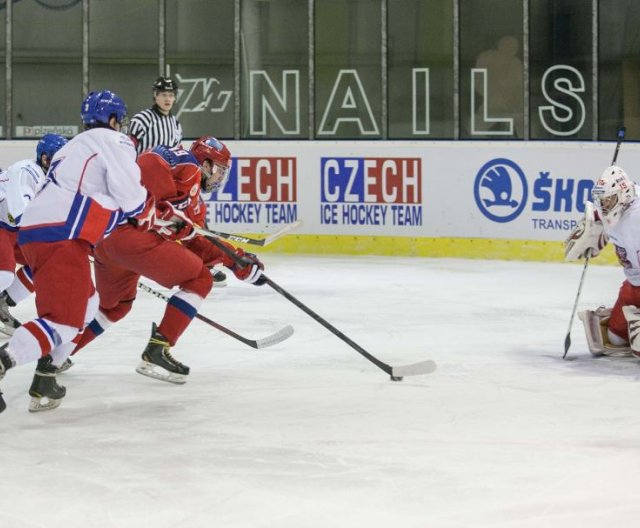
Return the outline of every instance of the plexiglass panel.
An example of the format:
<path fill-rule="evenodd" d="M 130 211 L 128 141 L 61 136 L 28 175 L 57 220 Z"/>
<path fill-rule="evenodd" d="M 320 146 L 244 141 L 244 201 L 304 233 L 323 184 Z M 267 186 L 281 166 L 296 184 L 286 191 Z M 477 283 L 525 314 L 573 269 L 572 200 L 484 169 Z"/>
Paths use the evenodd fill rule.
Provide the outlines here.
<path fill-rule="evenodd" d="M 58 9 L 51 9 L 40 3 L 22 1 L 13 3 L 13 69 L 12 73 L 13 87 L 13 138 L 38 138 L 48 132 L 59 133 L 69 137 L 80 129 L 80 112 L 82 77 L 82 2 L 67 2 Z"/>
<path fill-rule="evenodd" d="M 530 41 L 531 101 L 531 139 L 591 139 L 593 135 L 593 122 L 592 83 L 593 71 L 592 48 L 592 2 L 581 0 L 532 0 L 530 6 Z"/>
<path fill-rule="evenodd" d="M 315 89 L 316 139 L 373 139 L 381 137 L 381 4 L 379 0 L 321 0 L 316 3 L 315 35 L 316 39 L 315 58 Z"/>
<path fill-rule="evenodd" d="M 603 140 L 614 140 L 619 126 L 626 126 L 626 138 L 633 140 L 640 140 L 640 34 L 637 29 L 640 25 L 640 3 L 635 0 L 599 0 L 599 52 L 598 56 L 599 76 L 599 138 Z"/>
<path fill-rule="evenodd" d="M 475 139 L 507 139 L 524 137 L 524 84 L 522 47 L 523 35 L 523 12 L 521 3 L 510 0 L 460 0 L 460 134 L 462 138 Z"/>
<path fill-rule="evenodd" d="M 234 0 L 166 0 L 166 38 L 168 70 L 179 84 L 178 99 L 174 108 L 174 112 L 182 124 L 184 137 L 194 139 L 203 135 L 213 135 L 220 138 L 233 138 L 234 131 Z"/>
<path fill-rule="evenodd" d="M 296 139 L 309 137 L 308 124 L 308 84 L 309 80 L 308 69 L 309 56 L 308 33 L 308 3 L 303 0 L 273 0 L 266 2 L 259 0 L 246 0 L 242 2 L 241 61 L 242 94 L 241 133 L 242 138 L 273 138 Z"/>
<path fill-rule="evenodd" d="M 389 137 L 398 139 L 405 138 L 418 139 L 453 138 L 454 130 L 453 115 L 453 2 L 440 0 L 388 0 L 388 111 Z"/>
<path fill-rule="evenodd" d="M 159 14 L 157 2 L 134 2 L 127 0 L 90 0 L 89 59 L 89 90 L 110 89 L 122 97 L 127 104 L 129 116 L 152 105 L 152 84 L 159 74 L 158 58 L 159 48 L 158 24 Z"/>

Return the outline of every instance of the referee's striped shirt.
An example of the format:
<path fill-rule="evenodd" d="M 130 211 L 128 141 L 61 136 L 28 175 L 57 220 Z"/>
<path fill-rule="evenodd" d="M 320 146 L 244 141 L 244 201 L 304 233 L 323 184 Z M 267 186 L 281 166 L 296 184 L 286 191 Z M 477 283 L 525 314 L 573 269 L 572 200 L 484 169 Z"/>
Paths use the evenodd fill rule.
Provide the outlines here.
<path fill-rule="evenodd" d="M 172 113 L 165 115 L 160 112 L 155 105 L 152 107 L 139 112 L 132 117 L 129 126 L 129 134 L 135 139 L 137 152 L 139 153 L 155 146 L 162 145 L 170 147 L 175 147 L 181 144 L 182 138 L 182 128 L 180 123 Z"/>

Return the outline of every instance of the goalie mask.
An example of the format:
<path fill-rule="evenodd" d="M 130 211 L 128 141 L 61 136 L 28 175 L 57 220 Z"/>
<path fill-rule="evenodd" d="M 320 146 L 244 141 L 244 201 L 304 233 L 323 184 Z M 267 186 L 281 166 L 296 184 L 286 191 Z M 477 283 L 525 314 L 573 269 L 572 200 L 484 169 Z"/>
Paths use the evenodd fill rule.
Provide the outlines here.
<path fill-rule="evenodd" d="M 635 186 L 622 168 L 614 165 L 609 167 L 605 170 L 597 181 L 592 190 L 592 195 L 593 201 L 602 219 L 608 227 L 614 226 L 620 219 L 623 212 L 629 207 L 636 197 Z"/>

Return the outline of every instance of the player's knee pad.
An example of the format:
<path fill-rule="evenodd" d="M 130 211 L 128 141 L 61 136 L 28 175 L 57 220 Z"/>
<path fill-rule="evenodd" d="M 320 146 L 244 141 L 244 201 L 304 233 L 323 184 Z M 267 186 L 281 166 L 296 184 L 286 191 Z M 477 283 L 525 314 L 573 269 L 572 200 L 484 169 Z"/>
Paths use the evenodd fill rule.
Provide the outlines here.
<path fill-rule="evenodd" d="M 192 279 L 185 281 L 178 286 L 185 291 L 194 293 L 200 297 L 205 298 L 211 290 L 213 286 L 213 278 L 207 267 L 203 265 L 198 276 Z"/>
<path fill-rule="evenodd" d="M 131 310 L 134 299 L 127 299 L 118 302 L 115 306 L 108 308 L 101 307 L 97 317 L 95 318 L 100 320 L 101 325 L 105 329 L 112 324 L 124 318 Z"/>

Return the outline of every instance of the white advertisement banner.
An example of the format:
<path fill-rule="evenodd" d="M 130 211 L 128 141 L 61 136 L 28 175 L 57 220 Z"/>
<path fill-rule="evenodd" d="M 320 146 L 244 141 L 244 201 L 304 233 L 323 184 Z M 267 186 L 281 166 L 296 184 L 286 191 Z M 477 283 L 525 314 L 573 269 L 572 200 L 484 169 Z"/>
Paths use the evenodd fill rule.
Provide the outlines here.
<path fill-rule="evenodd" d="M 300 234 L 521 239 L 548 241 L 562 241 L 581 217 L 595 180 L 611 161 L 616 143 L 500 142 L 227 142 L 235 158 L 229 180 L 223 189 L 211 197 L 209 221 L 226 229 L 242 232 L 267 232 L 279 224 L 301 219 L 306 223 Z M 634 169 L 640 161 L 640 151 L 635 144 L 625 144 L 618 159 L 633 179 Z"/>
<path fill-rule="evenodd" d="M 209 222 L 221 230 L 243 233 L 267 233 L 284 224 L 300 219 L 305 222 L 298 234 L 327 235 L 509 239 L 544 241 L 562 241 L 582 215 L 595 180 L 611 162 L 616 143 L 541 142 L 331 141 L 226 141 L 233 155 L 233 164 L 227 184 L 208 199 Z M 0 166 L 5 168 L 12 162 L 35 156 L 35 141 L 0 141 Z M 623 143 L 618 162 L 634 180 L 640 181 L 640 148 L 635 143 Z"/>

